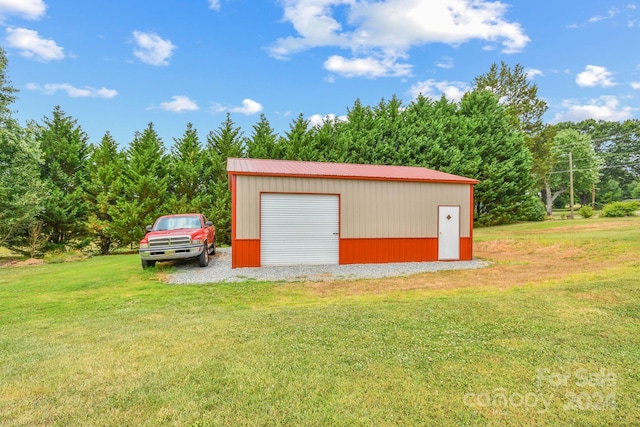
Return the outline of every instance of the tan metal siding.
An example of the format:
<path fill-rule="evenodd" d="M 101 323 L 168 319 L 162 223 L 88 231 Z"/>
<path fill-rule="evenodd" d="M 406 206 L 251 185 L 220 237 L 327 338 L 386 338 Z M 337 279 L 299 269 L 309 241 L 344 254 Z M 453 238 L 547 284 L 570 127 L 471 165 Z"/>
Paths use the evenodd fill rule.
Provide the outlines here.
<path fill-rule="evenodd" d="M 241 176 L 237 177 L 236 212 L 236 238 L 241 239 L 260 239 L 260 192 L 340 194 L 340 238 L 408 237 L 437 237 L 438 217 L 438 205 L 460 205 L 461 237 L 468 237 L 470 233 L 470 184 L 423 183 L 417 182 L 283 177 L 282 177 Z"/>

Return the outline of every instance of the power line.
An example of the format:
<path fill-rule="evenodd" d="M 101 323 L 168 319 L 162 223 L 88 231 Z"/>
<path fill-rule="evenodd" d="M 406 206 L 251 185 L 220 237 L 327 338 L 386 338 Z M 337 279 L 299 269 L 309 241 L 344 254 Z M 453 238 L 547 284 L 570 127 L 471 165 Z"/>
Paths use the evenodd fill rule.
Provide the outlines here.
<path fill-rule="evenodd" d="M 626 164 L 610 165 L 604 166 L 591 168 L 573 169 L 574 172 L 579 171 L 587 171 L 604 169 L 634 165 L 640 166 L 640 163 L 630 163 Z M 550 174 L 563 173 L 567 173 L 571 171 L 567 170 L 565 171 L 554 171 L 547 173 Z"/>

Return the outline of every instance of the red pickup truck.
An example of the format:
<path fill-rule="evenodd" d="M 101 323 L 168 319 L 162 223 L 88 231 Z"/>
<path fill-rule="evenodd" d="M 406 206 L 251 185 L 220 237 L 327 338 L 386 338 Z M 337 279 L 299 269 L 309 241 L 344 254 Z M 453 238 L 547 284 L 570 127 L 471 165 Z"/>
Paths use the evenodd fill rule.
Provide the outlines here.
<path fill-rule="evenodd" d="M 200 267 L 206 267 L 209 262 L 209 256 L 215 254 L 215 228 L 212 222 L 208 221 L 203 214 L 173 214 L 159 217 L 154 224 L 146 227 L 147 233 L 140 242 L 139 249 L 143 269 L 155 266 L 156 261 L 164 261 L 182 259 L 197 258 Z"/>

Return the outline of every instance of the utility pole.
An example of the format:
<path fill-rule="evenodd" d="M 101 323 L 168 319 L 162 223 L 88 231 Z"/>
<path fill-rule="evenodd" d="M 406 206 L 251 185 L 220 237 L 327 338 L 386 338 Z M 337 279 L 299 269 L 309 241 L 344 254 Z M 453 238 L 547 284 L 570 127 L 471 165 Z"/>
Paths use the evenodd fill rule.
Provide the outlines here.
<path fill-rule="evenodd" d="M 572 153 L 570 150 L 569 155 L 569 162 L 570 184 L 570 219 L 574 219 L 574 195 L 573 174 Z"/>

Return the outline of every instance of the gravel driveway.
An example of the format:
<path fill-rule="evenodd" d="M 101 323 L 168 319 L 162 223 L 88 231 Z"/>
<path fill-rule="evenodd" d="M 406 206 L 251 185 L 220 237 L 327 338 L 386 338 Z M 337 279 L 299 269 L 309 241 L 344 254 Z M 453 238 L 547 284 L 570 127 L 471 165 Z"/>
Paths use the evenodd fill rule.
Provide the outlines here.
<path fill-rule="evenodd" d="M 216 255 L 211 257 L 208 267 L 202 268 L 198 266 L 196 262 L 186 262 L 176 263 L 176 272 L 167 278 L 170 284 L 196 284 L 226 282 L 241 282 L 249 280 L 264 281 L 315 281 L 352 280 L 366 278 L 374 278 L 404 276 L 418 273 L 448 270 L 473 269 L 488 266 L 486 262 L 478 260 L 445 262 L 421 262 L 377 264 L 329 265 L 310 266 L 306 265 L 288 266 L 269 266 L 257 268 L 231 268 L 231 248 L 218 248 Z"/>

